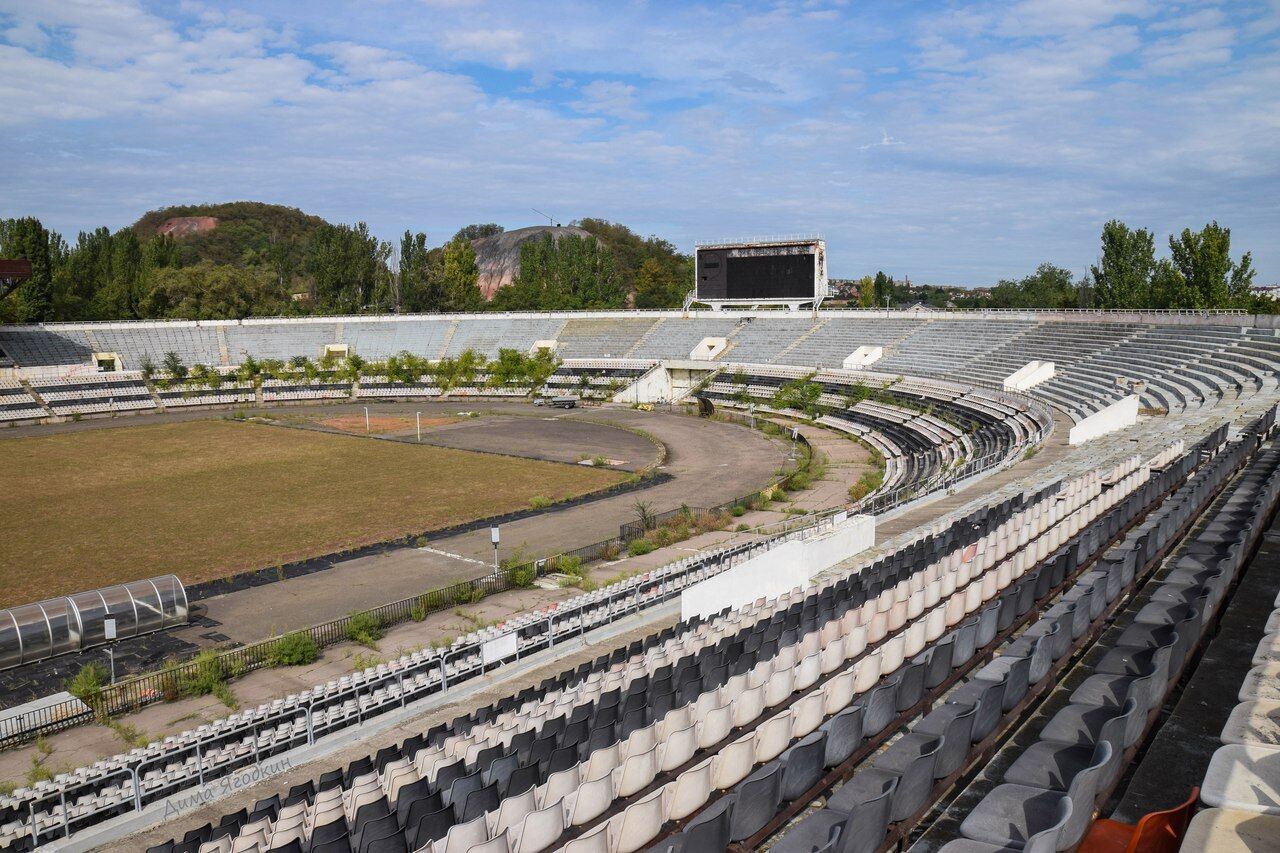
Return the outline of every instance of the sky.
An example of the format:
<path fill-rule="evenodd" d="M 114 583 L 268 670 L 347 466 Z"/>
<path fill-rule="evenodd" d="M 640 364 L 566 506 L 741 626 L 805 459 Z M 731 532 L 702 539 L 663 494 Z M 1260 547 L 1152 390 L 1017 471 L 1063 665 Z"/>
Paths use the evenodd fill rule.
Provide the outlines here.
<path fill-rule="evenodd" d="M 915 282 L 986 285 L 1050 261 L 1083 275 L 1097 256 L 1101 225 L 1111 217 L 1152 229 L 1166 254 L 1168 234 L 1216 220 L 1232 229 L 1234 251 L 1252 250 L 1260 284 L 1280 279 L 1280 0 L 1235 3 L 1075 0 L 960 3 L 809 0 L 727 3 L 612 0 L 362 0 L 138 3 L 131 0 L 0 0 L 0 217 L 34 215 L 66 236 L 101 225 L 117 228 L 162 205 L 251 199 L 295 206 L 335 222 L 360 221 L 388 240 L 411 228 L 441 243 L 466 223 L 495 221 L 509 228 L 554 221 L 600 216 L 670 240 L 687 252 L 699 241 L 816 233 L 826 238 L 832 277 L 857 277 L 880 269 Z"/>

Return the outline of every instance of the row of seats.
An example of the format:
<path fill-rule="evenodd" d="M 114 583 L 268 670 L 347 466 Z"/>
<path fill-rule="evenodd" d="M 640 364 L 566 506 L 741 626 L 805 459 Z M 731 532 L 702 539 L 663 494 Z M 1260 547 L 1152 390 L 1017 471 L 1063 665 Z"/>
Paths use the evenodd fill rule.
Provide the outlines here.
<path fill-rule="evenodd" d="M 919 628 L 904 629 L 901 645 L 891 644 L 884 648 L 891 649 L 897 648 L 897 652 L 881 650 L 881 657 L 886 654 L 891 655 L 887 673 L 882 665 L 871 666 L 866 664 L 868 659 L 861 661 L 857 670 L 851 670 L 843 674 L 845 678 L 840 682 L 828 682 L 824 689 L 835 683 L 843 685 L 836 695 L 844 698 L 832 703 L 835 707 L 826 709 L 833 711 L 845 706 L 852 697 L 859 676 L 863 679 L 867 688 L 878 681 L 881 675 L 897 672 L 903 665 L 908 649 L 914 655 L 919 655 L 925 651 L 923 647 L 926 639 L 926 626 L 936 624 L 935 639 L 951 620 L 952 624 L 960 621 L 966 613 L 971 612 L 989 597 L 997 594 L 996 578 L 1003 572 L 1008 577 L 1013 571 L 1016 563 L 1021 569 L 1030 564 L 1030 558 L 1025 562 L 1021 559 L 1008 561 L 999 564 L 1001 568 L 996 568 L 997 555 L 1002 547 L 1006 549 L 1019 541 L 1019 537 L 1014 537 L 1012 541 L 1008 538 L 1009 528 L 999 528 L 1006 535 L 1002 538 L 995 528 L 991 530 L 988 538 L 981 538 L 982 550 L 975 544 L 968 556 L 967 564 L 963 559 L 966 555 L 967 547 L 950 551 L 957 571 L 963 569 L 967 574 L 978 567 L 979 574 L 984 579 L 982 583 L 974 584 L 968 582 L 974 580 L 975 576 L 971 574 L 966 575 L 968 585 L 962 585 L 963 589 L 951 594 L 946 603 L 940 601 L 933 606 L 927 617 L 922 612 L 916 613 L 917 619 L 911 624 Z M 607 765 L 614 771 L 620 771 L 625 775 L 626 762 L 631 759 L 630 738 L 626 741 L 626 749 L 620 741 L 606 743 L 610 737 L 618 734 L 618 730 L 611 727 L 621 725 L 616 710 L 609 717 L 614 721 L 606 724 L 608 728 L 603 736 L 594 734 L 602 727 L 588 727 L 588 721 L 598 722 L 601 708 L 594 714 L 582 717 L 570 723 L 574 728 L 573 750 L 564 752 L 569 745 L 557 745 L 560 741 L 549 741 L 543 752 L 549 764 L 540 772 L 546 773 L 546 777 L 532 776 L 529 780 L 531 784 L 537 784 L 542 777 L 546 779 L 540 785 L 547 786 L 552 785 L 551 762 L 573 760 L 576 755 L 578 763 L 554 772 L 555 782 L 552 788 L 541 787 L 543 798 L 537 803 L 548 809 L 546 802 L 547 790 L 560 795 L 559 799 L 571 798 L 572 807 L 568 813 L 569 831 L 572 832 L 572 827 L 582 825 L 603 814 L 603 809 L 608 806 L 617 798 L 616 791 L 611 791 L 610 787 L 613 783 L 613 775 L 596 778 L 588 778 L 594 775 L 590 768 Z M 735 746 L 734 755 L 727 756 L 722 753 L 709 762 L 702 762 L 697 768 L 689 768 L 678 778 L 666 783 L 677 787 L 663 789 L 673 791 L 682 791 L 679 795 L 672 793 L 668 803 L 688 803 L 690 799 L 687 795 L 691 791 L 701 790 L 699 781 L 702 777 L 718 779 L 726 788 L 729 784 L 726 780 L 731 779 L 735 784 L 745 777 L 741 772 L 744 767 L 748 768 L 759 761 L 747 761 L 748 741 L 751 745 L 750 757 L 759 758 L 761 754 L 758 749 L 775 750 L 766 760 L 776 758 L 781 752 L 781 744 L 795 737 L 802 737 L 811 734 L 822 714 L 817 712 L 830 701 L 827 693 L 820 691 L 809 695 L 815 697 L 808 702 L 811 708 L 807 714 L 803 715 L 804 719 L 813 721 L 813 727 L 806 722 L 798 732 L 795 728 L 795 711 L 790 709 L 770 720 L 774 734 L 773 738 L 768 740 L 766 746 L 762 747 L 759 732 L 764 728 L 758 729 L 748 740 L 741 737 L 734 741 Z M 714 712 L 712 706 L 720 710 L 719 716 L 725 718 L 721 725 L 726 735 L 733 723 L 732 713 L 750 715 L 752 708 L 762 708 L 760 703 L 766 700 L 758 699 L 754 702 L 745 696 L 748 690 L 767 690 L 770 685 L 775 692 L 776 702 L 766 703 L 770 706 L 780 703 L 784 697 L 790 696 L 795 690 L 796 671 L 803 672 L 807 669 L 802 661 L 798 666 L 794 654 L 790 659 L 784 658 L 779 665 L 762 670 L 759 664 L 755 664 L 755 668 L 750 668 L 750 663 L 753 659 L 746 658 L 738 650 L 730 648 L 725 650 L 733 661 L 747 661 L 743 666 L 743 671 L 736 676 L 729 676 L 727 669 L 721 665 L 712 664 L 711 673 L 723 669 L 724 673 L 719 679 L 741 677 L 734 688 L 728 688 L 729 682 L 722 682 L 712 690 L 702 690 L 696 693 L 700 698 L 693 702 L 701 701 L 707 703 L 696 715 L 699 720 L 711 718 Z M 639 803 L 633 804 L 619 814 L 618 818 L 606 827 L 597 827 L 593 830 L 582 835 L 577 843 L 586 844 L 590 838 L 592 843 L 598 843 L 611 835 L 618 844 L 618 839 L 627 838 L 634 839 L 635 833 L 639 832 L 643 833 L 640 827 L 645 827 L 649 825 L 660 806 L 665 809 L 660 797 L 655 796 L 654 791 L 644 796 L 642 809 Z M 480 757 L 488 750 L 500 748 L 500 744 L 493 742 L 491 738 L 481 741 L 476 740 L 477 734 L 474 727 L 467 738 L 460 741 L 454 741 L 449 749 L 445 751 L 449 744 L 442 744 L 439 751 L 427 766 L 432 769 L 427 770 L 428 775 L 433 775 L 435 765 L 443 760 L 451 762 L 448 766 L 455 766 L 458 761 L 463 761 L 462 771 L 470 770 L 465 777 L 459 777 L 449 780 L 450 788 L 457 784 L 459 778 L 473 778 L 477 774 L 481 774 L 474 784 L 485 781 L 484 772 L 493 768 L 489 767 L 476 766 L 472 770 L 472 764 L 464 759 L 473 756 L 477 762 L 493 761 L 492 752 L 484 761 Z M 842 625 L 841 620 L 834 619 L 813 623 L 816 629 L 820 625 L 822 629 L 805 636 L 813 648 L 812 653 L 804 657 L 803 661 L 810 661 L 814 679 L 821 677 L 824 670 L 823 656 L 818 654 L 817 649 L 822 640 L 821 630 L 827 630 L 831 633 L 822 644 L 822 648 L 833 650 L 826 652 L 826 669 L 833 671 L 840 667 L 842 644 L 834 642 Z M 1082 509 L 1087 506 L 1096 506 L 1096 501 L 1103 500 L 1101 493 L 1096 491 L 1100 486 L 1100 481 L 1095 479 L 1091 488 L 1094 492 L 1092 499 L 1086 496 L 1090 493 L 1083 488 L 1084 484 L 1073 484 L 1064 497 L 1069 498 L 1066 503 L 1061 502 L 1056 494 L 1043 496 L 1041 502 L 1036 504 L 1036 508 L 1052 505 L 1054 514 L 1059 514 L 1064 526 L 1071 523 L 1068 519 L 1073 519 L 1077 524 L 1081 517 L 1075 514 L 1070 514 L 1066 507 Z M 665 704 L 653 697 L 653 685 L 647 680 L 655 674 L 649 669 L 645 669 L 643 676 L 637 676 L 646 679 L 642 684 L 641 691 L 627 694 L 639 700 L 638 705 L 632 711 L 642 716 L 634 720 L 634 726 L 641 726 L 646 722 L 642 714 L 655 703 L 660 709 Z M 1031 519 L 1042 520 L 1044 525 L 1041 531 L 1045 536 L 1034 539 L 1037 545 L 1029 552 L 1040 556 L 1047 547 L 1050 540 L 1057 544 L 1057 537 L 1063 533 L 1060 527 L 1052 526 L 1049 517 L 1050 512 L 1046 511 L 1044 517 L 1032 511 L 1025 521 L 1030 524 Z M 924 607 L 926 596 L 922 575 L 916 574 L 921 579 L 922 587 L 913 594 L 914 599 L 909 595 L 907 599 L 896 599 L 892 594 L 886 600 L 879 596 L 868 601 L 877 602 L 883 600 L 887 602 L 898 601 L 899 612 L 891 602 L 884 611 L 872 611 L 886 614 L 900 612 L 904 627 L 907 618 L 910 600 L 918 601 L 920 608 Z M 685 736 L 672 741 L 662 741 L 671 749 L 677 749 L 677 757 L 686 757 L 683 763 L 687 764 L 692 757 L 695 746 L 694 735 L 690 734 L 687 727 L 678 729 Z M 871 625 L 859 625 L 856 620 L 865 610 L 861 609 L 852 611 L 853 617 L 848 611 L 840 619 L 851 620 L 842 627 L 863 628 L 862 632 L 851 635 L 859 637 L 860 646 L 855 645 L 855 652 L 861 655 L 861 650 L 866 648 L 868 641 L 866 630 Z M 501 731 L 504 737 L 510 737 L 512 741 L 524 731 L 519 724 L 509 727 L 502 727 L 499 719 L 487 727 L 490 732 Z M 526 721 L 530 719 L 538 719 L 539 715 L 534 707 L 523 707 L 512 714 L 511 720 Z M 641 737 L 641 745 L 646 746 L 645 754 L 650 753 L 654 747 L 649 742 L 655 735 L 642 727 L 631 730 L 630 736 L 634 736 L 638 732 L 645 732 Z M 687 683 L 698 688 L 704 687 L 704 680 L 711 674 L 698 669 L 694 680 Z M 666 724 L 672 714 L 679 714 L 682 709 L 673 707 L 661 720 L 648 723 L 649 728 Z M 580 748 L 585 739 L 586 744 L 595 744 L 599 747 L 593 751 L 589 751 L 590 757 L 585 759 Z M 1141 475 L 1135 471 L 1126 478 L 1121 478 L 1120 483 L 1135 485 Z M 1122 485 L 1109 492 L 1110 500 L 1116 500 L 1124 493 Z M 617 710 L 622 699 L 620 694 L 614 694 L 614 703 L 605 707 Z M 459 824 L 453 823 L 448 830 L 456 835 L 465 835 L 464 831 L 458 828 Z M 732 701 L 720 694 L 727 688 L 738 691 L 732 697 Z M 641 780 L 649 779 L 647 775 L 634 768 L 631 773 L 634 783 L 637 772 Z M 761 682 L 753 687 L 748 687 L 753 672 Z M 675 761 L 665 750 L 661 753 L 665 759 L 664 763 L 669 764 Z M 907 646 L 907 638 L 918 634 L 915 646 Z M 889 626 L 882 619 L 878 631 L 885 632 Z M 939 591 L 945 583 L 941 578 L 935 578 L 940 585 L 931 588 Z M 856 576 L 852 579 L 845 578 L 846 585 L 854 580 L 862 580 L 864 576 Z M 835 599 L 833 588 L 828 586 L 826 592 Z M 453 802 L 457 802 L 456 791 L 448 797 Z M 950 664 L 952 658 L 948 656 L 945 660 L 940 658 L 944 664 Z M 905 579 L 899 583 L 906 583 L 905 594 L 911 585 Z M 913 663 L 923 667 L 924 661 L 916 659 Z M 779 739 L 784 731 L 792 737 Z M 557 702 L 563 702 L 564 695 L 555 697 Z M 891 587 L 894 593 L 898 592 L 898 583 Z M 493 837 L 484 840 L 497 842 L 499 838 Z M 712 726 L 712 732 L 718 735 L 719 729 Z M 973 627 L 975 631 L 980 620 L 975 620 Z M 644 661 L 635 661 L 632 665 L 642 665 Z M 773 722 L 773 720 L 786 720 L 786 726 L 781 722 Z M 510 749 L 511 742 L 504 742 L 505 747 Z M 986 550 L 989 537 L 991 550 Z M 704 729 L 703 737 L 711 737 Z M 668 731 L 667 734 L 674 736 L 676 731 Z M 681 708 L 688 709 L 691 705 L 685 704 Z M 414 761 L 422 758 L 421 751 Z M 1025 532 L 1022 545 L 1026 547 Z M 1027 552 L 1018 551 L 1024 558 Z M 748 621 L 755 614 L 747 614 Z M 639 849 L 628 845 L 625 849 Z M 527 849 L 523 844 L 516 849 Z M 682 722 L 691 722 L 686 716 Z M 750 626 L 754 627 L 759 622 L 752 622 Z M 689 775 L 693 770 L 697 770 L 697 774 Z M 615 842 L 613 849 L 620 849 Z M 347 814 L 348 824 L 352 816 Z M 679 725 L 680 721 L 678 717 L 675 725 Z M 677 748 L 676 743 L 685 744 Z M 670 817 L 669 811 L 662 812 Z M 602 758 L 601 753 L 610 757 Z M 940 564 L 934 564 L 935 570 Z M 661 666 L 670 666 L 666 662 Z M 674 702 L 667 702 L 668 707 Z M 721 635 L 720 640 L 727 639 Z M 467 849 L 462 846 L 456 849 Z M 516 754 L 517 760 L 519 756 L 518 750 Z M 688 696 L 691 700 L 694 694 Z M 757 717 L 761 711 L 756 711 Z M 611 793 L 615 796 L 605 796 Z M 1017 519 L 1020 523 L 1025 520 Z M 535 774 L 540 771 L 532 770 Z M 794 644 L 788 648 L 795 648 Z M 536 742 L 542 743 L 545 739 Z M 421 839 L 414 838 L 415 842 Z M 884 594 L 891 592 L 886 590 Z"/>
<path fill-rule="evenodd" d="M 1245 535 L 1231 545 L 1238 558 L 1247 552 L 1250 535 L 1271 512 L 1280 491 L 1280 448 L 1273 446 L 1255 458 L 1248 471 L 1194 539 L 1106 654 L 1086 670 L 1093 672 L 1071 692 L 1068 701 L 1039 726 L 1037 741 L 1022 751 L 976 805 L 970 807 L 958 831 L 963 837 L 944 846 L 943 851 L 966 853 L 1017 848 L 1054 850 L 1074 848 L 1089 831 L 1096 803 L 1105 799 L 1173 688 L 1226 593 L 1234 573 L 1205 570 L 1206 545 L 1222 558 L 1221 546 L 1242 529 Z M 1253 453 L 1257 436 L 1271 425 L 1266 422 L 1207 463 L 1183 488 L 1141 524 L 1046 615 L 1045 621 L 1068 618 L 1068 603 L 1094 602 L 1084 621 L 1101 618 L 1104 605 L 1115 601 L 1134 581 L 1131 559 L 1136 553 L 1139 571 L 1156 559 Z"/>
<path fill-rule="evenodd" d="M 66 416 L 117 411 L 154 409 L 158 406 L 139 373 L 120 373 L 116 374 L 95 374 L 81 377 L 41 378 L 30 380 L 30 385 L 54 414 Z"/>
<path fill-rule="evenodd" d="M 1270 849 L 1280 845 L 1280 772 L 1280 750 L 1274 733 L 1280 697 L 1280 669 L 1275 665 L 1276 632 L 1280 627 L 1280 598 L 1265 625 L 1251 661 L 1253 665 L 1240 686 L 1236 705 L 1219 735 L 1223 745 L 1214 752 L 1200 789 L 1200 801 L 1205 807 L 1192 818 L 1181 847 L 1184 851 L 1215 849 L 1231 850 Z M 1269 471 L 1253 465 L 1246 480 L 1247 488 L 1223 506 L 1218 522 L 1208 528 L 1184 566 L 1170 575 L 1165 583 L 1177 585 L 1195 583 L 1207 592 L 1210 605 L 1215 605 L 1243 569 L 1247 557 L 1262 534 L 1262 522 L 1268 509 L 1276 507 L 1280 478 L 1274 471 L 1280 463 L 1280 450 L 1273 444 L 1266 454 L 1270 456 Z M 1274 571 L 1274 558 L 1257 555 L 1248 571 Z"/>
<path fill-rule="evenodd" d="M 10 379 L 0 379 L 0 422 L 17 421 L 47 417 L 48 413 L 20 382 Z"/>
<path fill-rule="evenodd" d="M 437 317 L 369 319 L 320 318 L 295 321 L 246 321 L 220 324 L 162 323 L 114 324 L 102 328 L 45 326 L 0 328 L 0 348 L 20 367 L 84 365 L 94 352 L 119 352 L 129 370 L 174 351 L 188 363 L 237 364 L 246 357 L 286 359 L 301 354 L 317 358 L 329 344 L 340 343 L 374 361 L 405 350 L 431 358 L 454 356 L 469 348 L 492 358 L 503 345 L 527 351 L 538 340 L 556 340 L 562 354 L 571 358 L 686 358 L 703 337 L 727 337 L 730 345 L 721 358 L 834 369 L 860 345 L 881 345 L 889 348 L 875 369 L 889 373 L 939 377 L 966 375 L 995 385 L 1032 359 L 1054 361 L 1058 374 L 1033 392 L 1079 419 L 1136 389 L 1146 405 L 1173 411 L 1215 402 L 1226 393 L 1275 387 L 1280 341 L 1271 330 L 1122 323 L 1083 323 L 986 318 L 937 320 L 855 316 L 793 317 L 663 317 L 558 318 L 505 316 L 464 318 Z"/>
<path fill-rule="evenodd" d="M 1124 544 L 1111 550 L 1027 630 L 963 685 L 953 691 L 872 762 L 862 768 L 818 809 L 788 831 L 772 849 L 785 853 L 821 849 L 829 853 L 878 850 L 892 825 L 903 833 L 977 754 L 1007 714 L 1011 720 L 1031 689 L 1045 682 L 1112 602 L 1132 583 L 1136 572 L 1152 562 L 1161 544 L 1149 518 L 1127 534 Z M 1035 824 L 1037 830 L 1056 841 L 1073 815 L 1070 802 L 1048 801 L 1045 810 L 1038 799 L 1030 807 L 1010 808 L 1010 822 L 1020 817 Z M 1196 458 L 1188 453 L 1159 471 L 1150 485 L 1154 497 L 1186 476 Z M 948 849 L 977 851 L 1027 848 L 1043 849 L 1024 834 L 1017 836 L 1016 822 L 1001 824 L 1011 836 L 992 848 L 960 841 Z M 1124 525 L 1128 512 L 1109 518 L 1103 543 Z M 1155 512 L 1161 518 L 1189 491 L 1185 488 Z M 1060 757 L 1083 762 L 1087 767 L 1093 752 L 1078 750 Z"/>
<path fill-rule="evenodd" d="M 517 636 L 517 654 L 524 655 L 570 639 L 592 629 L 679 595 L 681 590 L 750 558 L 765 546 L 752 541 L 688 557 L 652 571 L 517 616 L 500 625 L 485 628 L 457 639 L 449 649 L 416 652 L 259 706 L 110 758 L 0 797 L 0 846 L 29 841 L 33 830 L 38 835 L 89 826 L 183 790 L 201 779 L 208 781 L 343 728 L 480 675 L 487 669 L 482 650 L 485 643 L 510 632 Z M 803 536 L 803 531 L 793 531 L 787 537 Z"/>

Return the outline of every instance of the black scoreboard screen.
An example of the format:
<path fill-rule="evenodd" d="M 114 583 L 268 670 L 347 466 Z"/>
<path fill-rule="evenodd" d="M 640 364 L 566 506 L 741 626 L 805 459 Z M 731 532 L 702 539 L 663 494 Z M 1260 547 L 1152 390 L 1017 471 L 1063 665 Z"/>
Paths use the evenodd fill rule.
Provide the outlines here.
<path fill-rule="evenodd" d="M 701 299 L 722 300 L 772 300 L 813 298 L 815 289 L 816 257 L 813 252 L 772 254 L 759 252 L 748 254 L 728 249 L 701 249 L 697 256 L 697 297 Z"/>

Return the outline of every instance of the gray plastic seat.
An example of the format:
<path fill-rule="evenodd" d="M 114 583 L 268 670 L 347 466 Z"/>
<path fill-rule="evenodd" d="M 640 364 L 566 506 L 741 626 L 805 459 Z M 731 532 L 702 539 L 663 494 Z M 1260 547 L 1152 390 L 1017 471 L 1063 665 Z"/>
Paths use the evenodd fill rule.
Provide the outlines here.
<path fill-rule="evenodd" d="M 1040 740 L 1072 745 L 1091 746 L 1101 739 L 1108 722 L 1119 716 L 1124 718 L 1125 732 L 1123 745 L 1126 749 L 1136 743 L 1145 722 L 1146 708 L 1138 709 L 1136 700 L 1131 700 L 1120 709 L 1110 706 L 1084 705 L 1070 704 L 1058 710 L 1040 732 Z"/>
<path fill-rule="evenodd" d="M 1005 655 L 992 661 L 975 674 L 974 680 L 1001 684 L 1003 688 L 1001 703 L 1002 710 L 1006 712 L 1015 707 L 1026 695 L 1029 685 L 1029 674 L 1032 662 L 1030 658 L 1021 658 Z"/>
<path fill-rule="evenodd" d="M 779 761 L 773 761 L 758 769 L 739 784 L 735 790 L 736 801 L 730 820 L 729 836 L 731 841 L 740 841 L 753 835 L 766 825 L 776 814 L 782 801 L 783 764 Z"/>
<path fill-rule="evenodd" d="M 942 739 L 935 736 L 910 733 L 900 738 L 876 758 L 871 767 L 860 772 L 859 776 L 866 774 L 897 777 L 890 812 L 890 822 L 902 821 L 914 814 L 925 802 L 934 782 L 934 771 L 937 755 L 943 744 Z"/>
<path fill-rule="evenodd" d="M 986 738 L 995 728 L 1003 713 L 1002 706 L 1004 690 L 1003 683 L 973 679 L 960 686 L 945 699 L 945 704 L 975 705 L 978 709 L 975 716 L 971 736 L 972 741 L 976 743 Z"/>
<path fill-rule="evenodd" d="M 888 829 L 892 795 L 897 781 L 882 781 L 878 793 L 868 788 L 849 812 L 832 807 L 830 801 L 827 807 L 813 812 L 789 830 L 780 841 L 769 848 L 776 853 L 813 853 L 816 849 L 828 853 L 874 853 L 880 846 Z M 846 797 L 851 803 L 854 798 Z"/>
<path fill-rule="evenodd" d="M 1025 848 L 1035 836 L 1062 823 L 1061 834 L 1056 845 L 1058 849 L 1069 849 L 1079 842 L 1091 823 L 1101 770 L 1111 758 L 1111 745 L 1104 742 L 1100 747 L 1095 765 L 1077 774 L 1072 781 L 1066 793 L 1013 784 L 1002 784 L 991 790 L 971 811 L 961 825 L 961 834 L 967 838 L 992 844 Z M 1069 818 L 1063 823 L 1061 799 L 1070 799 L 1071 807 Z"/>
<path fill-rule="evenodd" d="M 978 711 L 977 705 L 944 704 L 937 707 L 922 719 L 912 730 L 917 734 L 941 737 L 944 742 L 936 757 L 934 771 L 934 779 L 944 779 L 962 767 L 969 753 L 974 722 Z"/>
<path fill-rule="evenodd" d="M 863 734 L 869 737 L 878 734 L 890 724 L 897 716 L 896 694 L 897 682 L 887 682 L 874 687 L 858 700 L 858 704 L 863 708 Z"/>
<path fill-rule="evenodd" d="M 1092 747 L 1041 740 L 1024 750 L 1005 772 L 1004 782 L 1051 790 L 1066 791 L 1077 774 L 1097 764 L 1104 744 L 1109 745 L 1109 762 L 1102 770 L 1099 785 L 1108 786 L 1119 773 L 1124 750 L 1125 731 L 1128 718 L 1122 713 L 1105 723 L 1098 743 Z"/>
<path fill-rule="evenodd" d="M 788 801 L 797 799 L 816 784 L 823 774 L 824 765 L 826 733 L 819 729 L 807 735 L 783 753 L 784 770 L 782 781 L 782 798 Z"/>
<path fill-rule="evenodd" d="M 703 851 L 722 851 L 729 845 L 730 823 L 731 813 L 735 804 L 735 796 L 731 794 L 719 799 L 690 822 L 678 836 L 663 843 L 672 845 L 662 848 L 676 853 L 703 853 Z"/>
<path fill-rule="evenodd" d="M 862 729 L 863 707 L 854 705 L 841 711 L 823 724 L 820 728 L 827 733 L 825 745 L 824 766 L 830 768 L 841 764 L 858 749 L 862 742 Z"/>
<path fill-rule="evenodd" d="M 954 840 L 941 847 L 939 853 L 1014 853 L 1018 851 L 1025 853 L 1054 853 L 1061 848 L 1060 840 L 1073 814 L 1073 804 L 1069 798 L 1062 795 L 1059 799 L 1059 818 L 1058 822 L 1041 830 L 1028 839 L 1025 845 L 1011 846 L 1003 844 L 992 844 L 965 838 Z"/>

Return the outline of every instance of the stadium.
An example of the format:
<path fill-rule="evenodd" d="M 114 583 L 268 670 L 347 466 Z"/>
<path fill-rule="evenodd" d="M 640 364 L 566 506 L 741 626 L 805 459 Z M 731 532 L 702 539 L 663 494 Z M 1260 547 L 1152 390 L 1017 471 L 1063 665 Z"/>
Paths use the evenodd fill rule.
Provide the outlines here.
<path fill-rule="evenodd" d="M 1280 492 L 1276 413 L 1280 344 L 1275 317 L 1232 311 L 929 311 L 820 308 L 799 310 L 574 311 L 0 325 L 0 453 L 15 479 L 7 494 L 0 674 L 8 701 L 0 719 L 0 778 L 27 778 L 0 795 L 0 849 L 491 853 L 681 851 L 928 851 L 1213 849 L 1235 838 L 1276 838 L 1276 544 L 1270 532 Z M 740 300 L 762 301 L 755 279 Z"/>

